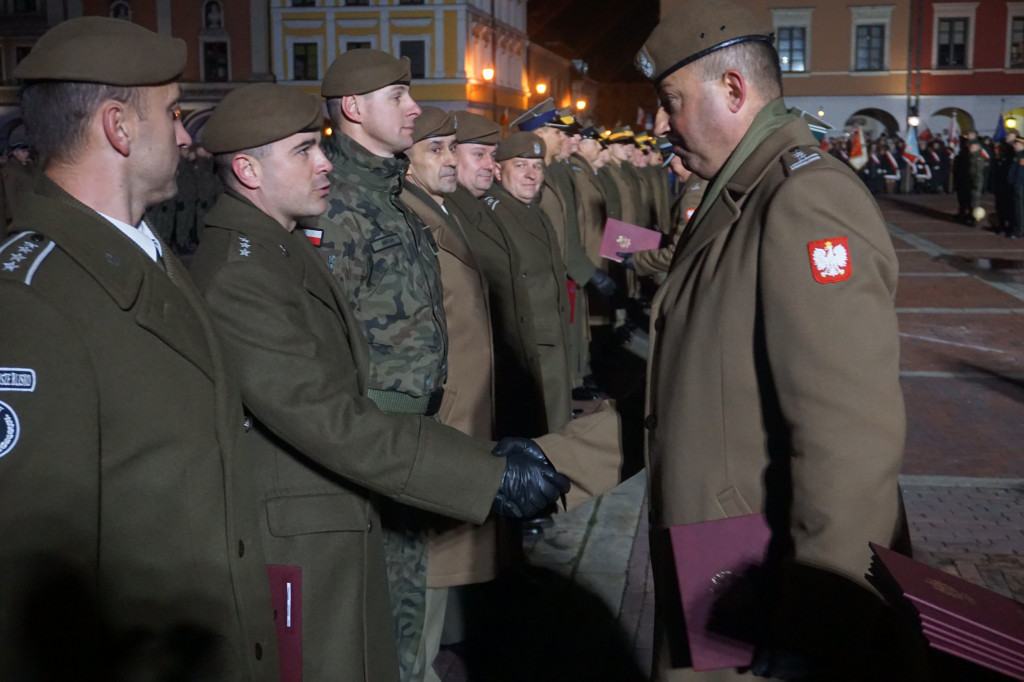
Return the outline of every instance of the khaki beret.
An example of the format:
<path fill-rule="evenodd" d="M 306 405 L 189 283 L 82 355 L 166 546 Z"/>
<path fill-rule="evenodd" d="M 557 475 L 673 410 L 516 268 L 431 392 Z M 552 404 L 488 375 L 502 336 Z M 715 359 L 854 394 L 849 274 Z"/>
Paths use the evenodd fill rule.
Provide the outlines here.
<path fill-rule="evenodd" d="M 298 88 L 270 83 L 259 83 L 242 87 L 231 92 L 221 101 L 202 129 L 202 144 L 211 154 L 223 154 L 259 147 L 288 137 L 302 131 L 319 128 L 322 121 L 322 101 L 316 97 L 305 93 Z"/>
<path fill-rule="evenodd" d="M 25 81 L 52 80 L 89 82 L 119 86 L 145 86 L 165 83 L 175 80 L 184 69 L 187 58 L 186 44 L 183 40 L 157 34 L 131 22 L 105 17 L 89 16 L 68 20 L 56 25 L 41 36 L 30 52 L 14 69 L 14 76 Z"/>
<path fill-rule="evenodd" d="M 772 27 L 756 17 L 750 9 L 726 0 L 685 0 L 672 8 L 659 22 L 635 58 L 635 65 L 638 71 L 656 84 L 675 71 L 717 50 L 746 41 L 759 41 L 771 44 L 773 40 Z"/>
<path fill-rule="evenodd" d="M 435 106 L 421 106 L 421 114 L 414 120 L 413 141 L 415 143 L 427 138 L 434 137 L 448 136 L 456 133 L 457 122 L 454 115 Z"/>
<path fill-rule="evenodd" d="M 503 161 L 513 158 L 543 159 L 546 151 L 544 141 L 534 133 L 521 131 L 512 134 L 503 140 L 497 145 L 495 157 L 496 161 Z"/>
<path fill-rule="evenodd" d="M 336 58 L 327 70 L 322 84 L 321 95 L 325 98 L 332 98 L 370 93 L 396 83 L 408 85 L 411 81 L 411 64 L 408 57 L 397 58 L 379 50 L 368 48 L 362 48 L 346 51 Z"/>
<path fill-rule="evenodd" d="M 500 125 L 484 116 L 466 111 L 457 111 L 455 115 L 457 122 L 457 143 L 474 143 L 488 145 L 497 145 L 501 140 L 502 129 Z"/>
<path fill-rule="evenodd" d="M 547 126 L 562 129 L 566 129 L 571 122 L 565 122 L 559 117 L 559 112 L 555 106 L 553 98 L 548 98 L 525 112 L 513 121 L 509 126 L 525 132 L 530 132 L 543 126 Z"/>

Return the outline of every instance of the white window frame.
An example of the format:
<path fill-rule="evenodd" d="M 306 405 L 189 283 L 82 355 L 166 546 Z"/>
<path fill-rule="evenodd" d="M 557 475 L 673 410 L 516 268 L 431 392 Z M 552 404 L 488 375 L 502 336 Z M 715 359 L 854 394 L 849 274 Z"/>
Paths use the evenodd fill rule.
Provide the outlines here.
<path fill-rule="evenodd" d="M 976 12 L 979 2 L 960 2 L 956 3 L 933 3 L 932 45 L 931 66 L 936 74 L 950 73 L 954 74 L 974 69 L 974 54 L 975 36 L 977 28 Z M 940 19 L 954 19 L 957 18 L 966 18 L 968 22 L 966 50 L 966 65 L 962 68 L 940 68 L 938 64 L 938 28 Z"/>
<path fill-rule="evenodd" d="M 1022 71 L 1021 67 L 1012 67 L 1010 62 L 1012 43 L 1012 24 L 1014 18 L 1024 18 L 1024 2 L 1007 2 L 1006 39 L 1006 50 L 1004 58 L 1004 64 L 1006 69 L 1011 69 L 1015 72 Z"/>
<path fill-rule="evenodd" d="M 433 35 L 430 33 L 423 34 L 392 34 L 392 54 L 396 56 L 401 54 L 400 47 L 402 42 L 422 42 L 424 45 L 424 77 L 415 80 L 421 81 L 431 79 L 433 72 Z"/>
<path fill-rule="evenodd" d="M 850 6 L 851 18 L 850 73 L 856 75 L 874 75 L 885 74 L 890 71 L 890 60 L 892 29 L 892 15 L 895 5 L 877 5 L 873 6 Z M 883 60 L 882 69 L 866 71 L 857 69 L 857 30 L 860 25 L 877 25 L 884 24 L 884 31 Z"/>
<path fill-rule="evenodd" d="M 287 36 L 286 41 L 285 50 L 286 64 L 285 64 L 288 81 L 303 83 L 318 83 L 324 76 L 325 69 L 324 60 L 324 44 L 322 36 Z M 295 77 L 294 66 L 294 44 L 316 43 L 317 47 L 318 58 L 317 81 L 297 81 Z"/>
<path fill-rule="evenodd" d="M 771 9 L 774 30 L 776 37 L 776 44 L 778 39 L 778 29 L 783 28 L 801 28 L 805 29 L 804 42 L 804 69 L 800 71 L 783 71 L 783 75 L 796 74 L 805 74 L 811 72 L 811 59 L 812 13 L 814 8 L 801 8 L 799 9 Z"/>

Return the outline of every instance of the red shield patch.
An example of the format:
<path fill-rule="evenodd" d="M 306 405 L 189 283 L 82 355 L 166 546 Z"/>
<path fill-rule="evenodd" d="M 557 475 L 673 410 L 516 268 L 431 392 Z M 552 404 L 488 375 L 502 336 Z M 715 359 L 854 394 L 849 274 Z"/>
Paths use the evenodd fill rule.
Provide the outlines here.
<path fill-rule="evenodd" d="M 813 277 L 819 283 L 825 284 L 843 281 L 851 277 L 852 263 L 846 236 L 808 242 L 808 253 Z"/>

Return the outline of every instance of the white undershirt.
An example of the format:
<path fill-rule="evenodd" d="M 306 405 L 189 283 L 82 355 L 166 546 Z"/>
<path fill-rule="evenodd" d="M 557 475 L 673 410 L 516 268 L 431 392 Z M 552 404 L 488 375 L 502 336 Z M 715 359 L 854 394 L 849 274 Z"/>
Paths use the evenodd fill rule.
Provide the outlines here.
<path fill-rule="evenodd" d="M 162 248 L 159 243 L 154 234 L 144 220 L 136 227 L 124 222 L 111 217 L 105 214 L 99 213 L 143 250 L 155 263 L 162 257 Z"/>

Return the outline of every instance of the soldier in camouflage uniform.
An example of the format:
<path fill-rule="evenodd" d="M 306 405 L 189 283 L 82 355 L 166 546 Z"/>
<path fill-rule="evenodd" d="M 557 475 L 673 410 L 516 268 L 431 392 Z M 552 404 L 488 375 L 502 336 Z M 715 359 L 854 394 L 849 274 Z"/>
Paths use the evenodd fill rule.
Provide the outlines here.
<path fill-rule="evenodd" d="M 352 303 L 354 314 L 362 321 L 370 349 L 368 395 L 384 412 L 437 415 L 447 371 L 447 337 L 437 244 L 424 222 L 398 198 L 409 161 L 402 153 L 412 145 L 413 122 L 421 110 L 409 94 L 410 67 L 408 58 L 400 60 L 378 50 L 358 49 L 341 54 L 328 70 L 321 88 L 335 132 L 332 142 L 336 152 L 327 211 L 319 222 L 323 232 L 322 253 Z M 422 635 L 426 585 L 425 534 L 405 507 L 390 505 L 382 510 L 388 573 L 403 679 L 411 679 Z"/>

